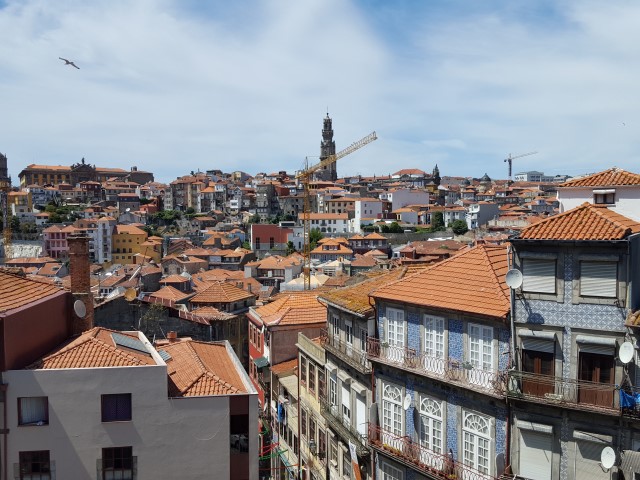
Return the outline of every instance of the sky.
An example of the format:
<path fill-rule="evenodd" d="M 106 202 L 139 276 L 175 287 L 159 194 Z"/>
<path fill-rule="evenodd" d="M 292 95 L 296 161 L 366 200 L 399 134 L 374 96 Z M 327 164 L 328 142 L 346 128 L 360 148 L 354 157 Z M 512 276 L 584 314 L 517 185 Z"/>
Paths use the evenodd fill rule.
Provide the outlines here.
<path fill-rule="evenodd" d="M 185 0 L 0 0 L 0 151 L 6 155 L 15 185 L 20 171 L 29 164 L 70 165 L 83 159 L 98 166 L 153 171 L 158 181 L 166 182 L 193 171 L 293 172 L 318 161 L 323 120 L 327 113 L 332 117 L 337 151 L 374 131 L 379 139 L 338 161 L 338 175 L 386 175 L 408 167 L 430 172 L 437 163 L 441 175 L 507 178 L 506 157 L 536 152 L 513 160 L 513 173 L 535 169 L 552 175 L 577 175 L 616 166 L 639 173 L 640 113 L 640 2 L 571 0 L 441 0 L 247 0 L 242 2 Z M 72 59 L 81 69 L 65 65 L 58 57 Z"/>

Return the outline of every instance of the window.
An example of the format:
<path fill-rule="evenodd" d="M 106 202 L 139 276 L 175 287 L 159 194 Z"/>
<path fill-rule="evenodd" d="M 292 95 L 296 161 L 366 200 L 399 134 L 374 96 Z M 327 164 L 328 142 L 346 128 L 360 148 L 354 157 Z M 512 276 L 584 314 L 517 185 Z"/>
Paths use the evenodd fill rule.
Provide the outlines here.
<path fill-rule="evenodd" d="M 274 237 L 270 237 L 270 249 L 273 249 L 275 245 L 275 242 Z"/>
<path fill-rule="evenodd" d="M 351 400 L 350 389 L 349 384 L 343 382 L 341 390 L 342 415 L 343 422 L 346 426 L 351 424 Z"/>
<path fill-rule="evenodd" d="M 391 308 L 387 308 L 386 334 L 387 342 L 389 346 L 386 357 L 396 361 L 403 361 L 404 357 L 405 335 L 404 331 L 405 327 L 404 322 L 404 311 Z"/>
<path fill-rule="evenodd" d="M 617 262 L 609 261 L 580 261 L 580 295 L 587 296 L 613 298 L 617 297 Z"/>
<path fill-rule="evenodd" d="M 614 403 L 614 390 L 613 386 L 614 380 L 615 359 L 614 355 L 608 355 L 603 351 L 599 353 L 594 353 L 598 350 L 597 346 L 591 351 L 584 350 L 592 350 L 586 346 L 581 348 L 579 355 L 579 380 L 584 381 L 579 383 L 578 399 L 579 403 L 609 407 L 613 407 Z M 611 389 L 600 386 L 595 386 L 588 382 L 611 385 Z"/>
<path fill-rule="evenodd" d="M 444 330 L 444 318 L 424 315 L 424 351 L 425 355 L 424 362 L 424 367 L 428 370 L 438 373 L 444 373 L 444 357 L 445 353 Z M 432 361 L 432 359 L 437 359 L 442 361 Z"/>
<path fill-rule="evenodd" d="M 301 427 L 301 433 L 300 431 L 301 437 L 306 437 L 307 435 L 307 413 L 305 409 L 301 409 L 300 419 Z"/>
<path fill-rule="evenodd" d="M 19 425 L 46 425 L 49 423 L 48 414 L 48 397 L 22 397 L 18 399 L 18 411 Z"/>
<path fill-rule="evenodd" d="M 350 479 L 351 478 L 351 474 L 353 470 L 350 457 L 348 450 L 346 451 L 343 450 L 342 459 L 342 471 L 343 477 L 349 478 Z"/>
<path fill-rule="evenodd" d="M 489 419 L 474 413 L 463 411 L 463 458 L 464 464 L 477 470 L 482 474 L 488 475 L 490 471 L 490 424 Z"/>
<path fill-rule="evenodd" d="M 314 440 L 315 440 L 317 427 L 316 421 L 313 415 L 309 415 L 309 441 Z"/>
<path fill-rule="evenodd" d="M 397 437 L 402 436 L 402 410 L 401 391 L 399 387 L 387 384 L 383 384 L 383 391 L 382 412 L 383 410 L 382 426 L 384 431 L 392 434 Z"/>
<path fill-rule="evenodd" d="M 381 480 L 403 480 L 404 476 L 401 470 L 396 468 L 391 465 L 386 463 L 382 463 L 381 468 L 382 473 Z"/>
<path fill-rule="evenodd" d="M 322 399 L 326 398 L 326 375 L 325 371 L 319 368 L 317 369 L 318 381 L 318 396 L 321 400 Z"/>
<path fill-rule="evenodd" d="M 352 345 L 353 341 L 353 326 L 351 321 L 347 320 L 345 322 L 345 338 L 346 342 L 348 345 Z"/>
<path fill-rule="evenodd" d="M 306 385 L 307 381 L 307 358 L 301 355 L 300 358 L 300 381 L 302 385 Z"/>
<path fill-rule="evenodd" d="M 230 415 L 230 453 L 233 454 L 245 453 L 249 451 L 248 441 L 249 442 L 249 414 L 241 414 L 239 415 Z"/>
<path fill-rule="evenodd" d="M 367 351 L 366 344 L 367 346 L 367 337 L 368 333 L 366 329 L 362 328 L 361 330 L 360 328 L 360 337 L 359 335 L 360 341 L 360 349 L 363 353 Z"/>
<path fill-rule="evenodd" d="M 337 469 L 338 459 L 338 449 L 337 442 L 333 437 L 330 441 L 330 462 L 334 464 L 334 468 L 335 466 Z"/>
<path fill-rule="evenodd" d="M 593 190 L 593 204 L 615 204 L 615 189 L 604 189 L 600 190 Z"/>
<path fill-rule="evenodd" d="M 256 237 L 255 242 L 256 249 L 260 249 L 261 244 L 260 239 L 260 237 Z"/>
<path fill-rule="evenodd" d="M 102 480 L 132 480 L 135 478 L 134 471 L 134 459 L 131 446 L 124 447 L 102 448 Z"/>
<path fill-rule="evenodd" d="M 442 402 L 429 397 L 422 397 L 420 404 L 420 413 L 419 436 L 421 446 L 431 451 L 439 454 L 443 454 L 443 407 Z M 426 454 L 425 459 L 427 464 L 437 468 L 441 467 L 438 462 L 442 463 L 441 458 Z"/>
<path fill-rule="evenodd" d="M 333 406 L 337 405 L 337 380 L 335 372 L 334 372 L 330 374 L 329 379 L 329 402 L 331 406 Z"/>
<path fill-rule="evenodd" d="M 522 287 L 524 292 L 539 293 L 543 293 L 556 294 L 556 259 L 523 258 L 522 262 L 523 274 L 523 283 Z"/>
<path fill-rule="evenodd" d="M 316 388 L 316 368 L 314 364 L 313 363 L 309 363 L 308 370 L 308 390 L 311 392 L 315 392 Z"/>
<path fill-rule="evenodd" d="M 469 324 L 468 330 L 469 332 L 469 361 L 473 367 L 484 370 L 489 371 L 493 370 L 493 328 L 476 324 Z"/>
<path fill-rule="evenodd" d="M 50 451 L 45 450 L 43 451 L 31 451 L 19 452 L 19 458 L 20 480 L 47 480 L 51 479 Z"/>
<path fill-rule="evenodd" d="M 102 422 L 129 421 L 132 419 L 132 412 L 131 395 L 129 392 L 124 394 L 108 394 L 102 395 Z"/>
<path fill-rule="evenodd" d="M 318 455 L 320 458 L 324 458 L 326 453 L 326 437 L 325 432 L 319 430 L 318 435 Z"/>
<path fill-rule="evenodd" d="M 549 376 L 554 376 L 554 355 L 553 351 L 541 351 L 530 349 L 526 349 L 527 344 L 524 344 L 525 349 L 522 350 L 522 368 L 523 372 L 534 374 L 523 377 L 522 388 L 524 394 L 533 395 L 537 397 L 543 397 L 547 394 L 554 394 L 554 382 L 538 377 L 538 375 Z M 544 342 L 549 344 L 553 347 L 553 342 Z"/>
<path fill-rule="evenodd" d="M 339 334 L 339 321 L 338 317 L 333 316 L 330 318 L 330 322 L 332 327 L 332 331 L 334 336 L 338 336 Z"/>

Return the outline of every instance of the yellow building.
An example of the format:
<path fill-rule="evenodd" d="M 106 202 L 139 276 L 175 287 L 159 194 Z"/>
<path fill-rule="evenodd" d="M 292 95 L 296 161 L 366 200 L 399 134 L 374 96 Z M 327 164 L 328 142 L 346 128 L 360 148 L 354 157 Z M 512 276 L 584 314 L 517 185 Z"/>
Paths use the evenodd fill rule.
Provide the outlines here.
<path fill-rule="evenodd" d="M 24 214 L 31 212 L 33 207 L 32 204 L 32 196 L 31 192 L 18 191 L 20 192 L 9 192 L 7 196 L 8 207 L 11 214 L 15 216 L 24 216 Z"/>
<path fill-rule="evenodd" d="M 112 259 L 113 263 L 128 264 L 135 264 L 135 255 L 149 255 L 149 251 L 145 254 L 145 250 L 149 250 L 148 246 L 146 242 L 148 235 L 145 231 L 134 225 L 115 225 L 112 237 Z"/>

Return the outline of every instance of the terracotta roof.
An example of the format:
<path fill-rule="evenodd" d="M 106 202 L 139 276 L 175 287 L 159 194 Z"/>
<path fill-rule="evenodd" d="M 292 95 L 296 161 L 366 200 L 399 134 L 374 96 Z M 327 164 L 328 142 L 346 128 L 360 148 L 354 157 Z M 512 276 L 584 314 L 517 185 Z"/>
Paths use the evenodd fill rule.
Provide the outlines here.
<path fill-rule="evenodd" d="M 266 305 L 256 308 L 250 309 L 250 315 L 268 325 L 296 325 L 320 323 L 326 322 L 327 315 L 325 306 L 319 302 L 317 291 L 292 291 L 288 292 L 283 292 L 275 296 L 271 302 Z"/>
<path fill-rule="evenodd" d="M 559 185 L 559 187 L 586 187 L 609 186 L 626 186 L 631 185 L 640 186 L 640 174 L 632 173 L 616 167 L 614 167 L 607 170 L 597 173 L 579 178 L 572 179 Z"/>
<path fill-rule="evenodd" d="M 174 396 L 192 397 L 197 396 L 225 395 L 241 393 L 249 393 L 242 380 L 236 364 L 227 350 L 225 343 L 208 343 L 191 340 L 186 340 L 162 346 L 160 349 L 165 351 L 172 357 L 166 361 L 169 375 L 169 395 Z"/>
<path fill-rule="evenodd" d="M 351 267 L 373 267 L 378 264 L 377 260 L 371 256 L 360 255 L 356 255 L 356 257 L 351 263 Z"/>
<path fill-rule="evenodd" d="M 159 298 L 170 300 L 176 302 L 184 299 L 190 296 L 192 293 L 185 293 L 169 285 L 165 285 L 157 291 L 149 294 L 150 297 Z"/>
<path fill-rule="evenodd" d="M 280 375 L 284 373 L 291 372 L 297 367 L 298 363 L 298 359 L 294 357 L 294 359 L 282 362 L 277 364 L 270 367 L 271 372 L 276 375 Z"/>
<path fill-rule="evenodd" d="M 161 279 L 160 278 L 160 283 L 178 283 L 178 284 L 182 283 L 189 282 L 189 278 L 186 277 L 181 275 L 173 274 L 175 275 L 169 275 Z"/>
<path fill-rule="evenodd" d="M 506 245 L 497 246 L 489 245 L 479 245 L 423 270 L 377 290 L 372 294 L 374 298 L 441 309 L 472 313 L 496 317 L 505 317 L 510 310 L 510 300 L 509 289 L 505 282 L 505 275 L 508 269 Z"/>
<path fill-rule="evenodd" d="M 189 299 L 191 303 L 229 303 L 251 298 L 256 296 L 241 289 L 230 283 L 215 281 L 208 287 L 198 293 L 193 298 Z"/>
<path fill-rule="evenodd" d="M 320 301 L 338 306 L 362 317 L 370 317 L 375 312 L 369 301 L 369 295 L 375 290 L 397 280 L 402 279 L 406 272 L 406 268 L 396 268 L 396 269 L 386 272 L 371 279 L 367 279 L 354 285 L 326 292 L 319 295 Z"/>
<path fill-rule="evenodd" d="M 52 284 L 29 279 L 16 275 L 4 272 L 0 272 L 0 312 L 4 312 L 18 308 L 57 295 L 61 294 L 60 289 Z"/>
<path fill-rule="evenodd" d="M 151 354 L 124 346 L 122 342 L 115 343 L 119 336 L 129 339 L 129 342 L 138 342 L 139 346 L 145 346 L 140 342 L 137 332 L 119 332 L 99 327 L 95 327 L 74 338 L 27 368 L 32 369 L 83 368 L 152 365 L 157 365 Z"/>
<path fill-rule="evenodd" d="M 235 315 L 225 312 L 221 311 L 216 308 L 212 306 L 207 306 L 195 309 L 191 313 L 204 318 L 208 320 L 219 321 L 224 320 L 228 320 L 235 317 Z"/>
<path fill-rule="evenodd" d="M 623 216 L 604 206 L 594 205 L 586 202 L 581 205 L 564 213 L 547 218 L 523 229 L 520 234 L 519 239 L 542 240 L 594 240 L 599 241 L 618 240 L 625 239 L 628 235 L 640 232 L 640 223 Z"/>

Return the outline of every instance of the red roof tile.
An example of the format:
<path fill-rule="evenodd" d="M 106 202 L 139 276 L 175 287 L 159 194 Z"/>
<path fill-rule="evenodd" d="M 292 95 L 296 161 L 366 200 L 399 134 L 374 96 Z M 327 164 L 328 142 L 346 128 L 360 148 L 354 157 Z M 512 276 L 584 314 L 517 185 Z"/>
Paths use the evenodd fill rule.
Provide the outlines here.
<path fill-rule="evenodd" d="M 374 298 L 428 307 L 504 318 L 510 310 L 510 296 L 508 287 L 505 282 L 505 275 L 508 269 L 506 245 L 495 246 L 479 245 L 423 270 L 377 290 L 372 294 Z"/>
<path fill-rule="evenodd" d="M 605 206 L 593 205 L 586 202 L 573 209 L 558 215 L 547 218 L 523 229 L 520 234 L 519 238 L 533 240 L 591 240 L 600 241 L 621 240 L 631 234 L 640 232 L 640 224 L 611 210 Z"/>
<path fill-rule="evenodd" d="M 53 284 L 41 282 L 5 272 L 0 272 L 0 312 L 3 312 L 21 307 L 53 296 L 62 294 L 61 290 Z"/>
<path fill-rule="evenodd" d="M 640 186 L 640 174 L 632 173 L 616 167 L 614 167 L 607 170 L 597 173 L 579 178 L 572 179 L 559 185 L 559 187 L 587 187 L 610 186 L 627 186 L 631 185 Z"/>

